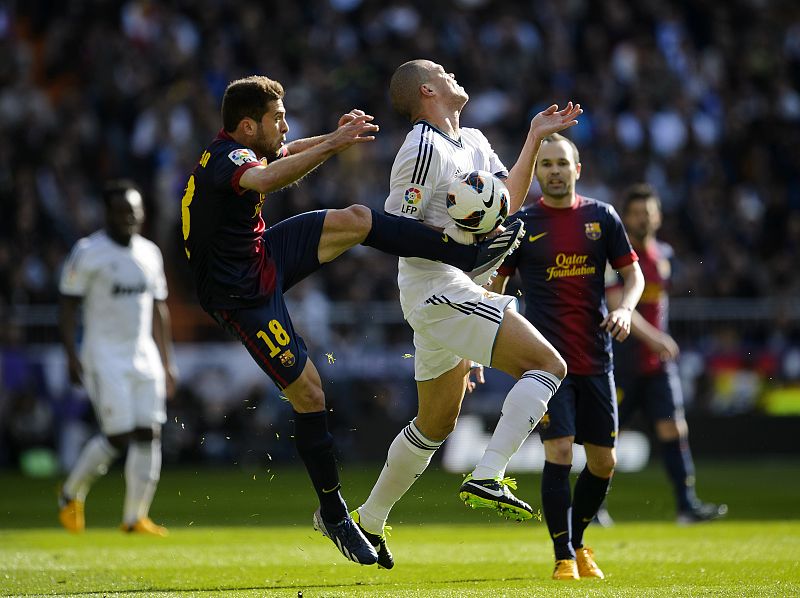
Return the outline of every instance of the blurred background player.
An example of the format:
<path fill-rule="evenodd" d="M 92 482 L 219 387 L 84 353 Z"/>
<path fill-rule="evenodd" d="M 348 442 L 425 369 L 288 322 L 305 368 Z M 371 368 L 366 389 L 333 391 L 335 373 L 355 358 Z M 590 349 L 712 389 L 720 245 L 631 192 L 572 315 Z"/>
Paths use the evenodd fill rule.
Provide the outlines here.
<path fill-rule="evenodd" d="M 177 372 L 173 363 L 169 312 L 166 304 L 167 288 L 161 252 L 156 245 L 139 234 L 145 217 L 142 196 L 132 182 L 121 180 L 108 183 L 103 192 L 106 215 L 106 227 L 77 242 L 65 264 L 60 285 L 61 295 L 60 328 L 67 359 L 70 382 L 84 386 L 92 402 L 101 431 L 86 444 L 61 490 L 59 520 L 71 533 L 85 530 L 84 503 L 91 486 L 97 477 L 106 473 L 110 464 L 127 450 L 125 466 L 125 494 L 122 527 L 124 531 L 166 537 L 167 530 L 150 520 L 149 511 L 160 476 L 161 456 L 160 430 L 166 419 L 165 399 L 174 393 Z M 83 337 L 78 351 L 78 314 L 83 307 Z"/>
<path fill-rule="evenodd" d="M 362 564 L 373 564 L 378 556 L 351 519 L 343 498 L 319 373 L 307 354 L 305 342 L 295 331 L 282 294 L 293 286 L 358 243 L 397 255 L 438 258 L 468 271 L 477 267 L 495 269 L 516 240 L 516 235 L 506 235 L 482 244 L 462 245 L 416 222 L 379 213 L 357 204 L 341 210 L 322 210 L 298 214 L 267 229 L 261 214 L 266 195 L 298 181 L 325 161 L 353 145 L 372 141 L 379 127 L 371 122 L 374 117 L 355 109 L 340 118 L 336 129 L 328 134 L 284 143 L 288 131 L 281 84 L 262 75 L 232 81 L 225 90 L 221 108 L 223 127 L 201 156 L 187 183 L 181 204 L 184 245 L 202 308 L 244 345 L 257 364 L 275 383 L 294 408 L 294 441 L 321 503 L 313 517 L 314 525 L 349 559 Z"/>
<path fill-rule="evenodd" d="M 583 535 L 607 493 L 616 462 L 617 411 L 611 359 L 611 338 L 622 341 L 629 335 L 631 314 L 645 285 L 636 257 L 616 211 L 608 204 L 576 194 L 575 186 L 582 170 L 578 150 L 572 141 L 556 133 L 543 140 L 534 171 L 544 196 L 516 216 L 526 224 L 526 238 L 519 250 L 506 259 L 490 288 L 496 292 L 504 292 L 509 276 L 519 269 L 527 317 L 558 350 L 567 363 L 568 373 L 548 405 L 547 413 L 538 424 L 546 455 L 542 478 L 542 508 L 555 551 L 554 579 L 603 578 L 603 573 L 594 561 L 592 549 L 583 545 Z M 620 273 L 623 283 L 618 304 L 611 312 L 606 307 L 604 276 L 607 262 Z M 572 466 L 572 443 L 584 444 L 588 464 L 579 475 L 571 497 L 569 474 Z M 492 458 L 487 450 L 480 464 Z"/>
<path fill-rule="evenodd" d="M 546 409 L 547 403 L 565 375 L 565 364 L 556 351 L 532 325 L 517 313 L 515 298 L 488 292 L 463 272 L 430 259 L 400 259 L 397 273 L 403 315 L 414 330 L 414 360 L 419 406 L 415 419 L 398 434 L 389 447 L 386 463 L 366 502 L 352 514 L 379 553 L 378 565 L 390 569 L 394 564 L 383 532 L 390 510 L 428 466 L 434 454 L 454 428 L 469 380 L 471 362 L 493 365 L 518 379 L 504 402 L 493 448 L 498 460 L 504 461 L 517 451 Z M 394 109 L 414 125 L 395 157 L 385 211 L 447 231 L 456 226 L 445 208 L 448 188 L 459 175 L 482 169 L 505 179 L 510 195 L 510 211 L 519 209 L 531 185 L 535 160 L 542 138 L 551 133 L 575 125 L 582 109 L 571 102 L 561 111 L 554 105 L 532 118 L 523 147 L 514 166 L 508 172 L 481 130 L 460 127 L 460 115 L 470 96 L 442 66 L 427 60 L 412 60 L 397 68 L 390 82 L 390 96 Z M 532 508 L 511 493 L 502 473 L 490 462 L 464 484 L 472 505 L 491 508 L 520 521 L 532 517 Z M 404 209 L 411 195 L 415 199 L 413 213 Z M 508 230 L 517 230 L 519 222 L 508 226 Z M 481 277 L 488 280 L 492 271 Z"/>
<path fill-rule="evenodd" d="M 661 200 L 652 186 L 643 183 L 634 185 L 625 190 L 622 217 L 645 279 L 645 288 L 637 308 L 632 314 L 630 340 L 614 346 L 614 368 L 617 387 L 620 426 L 624 426 L 638 410 L 642 410 L 647 419 L 654 427 L 667 473 L 675 493 L 678 523 L 687 524 L 711 520 L 724 516 L 728 512 L 725 504 L 704 503 L 697 498 L 695 491 L 695 471 L 688 440 L 688 427 L 685 419 L 681 386 L 675 361 L 679 353 L 678 345 L 668 332 L 668 292 L 671 273 L 672 248 L 655 237 L 661 225 Z M 610 309 L 620 304 L 622 290 L 618 285 L 607 289 L 606 296 Z M 601 512 L 598 522 L 608 524 L 612 519 Z"/>

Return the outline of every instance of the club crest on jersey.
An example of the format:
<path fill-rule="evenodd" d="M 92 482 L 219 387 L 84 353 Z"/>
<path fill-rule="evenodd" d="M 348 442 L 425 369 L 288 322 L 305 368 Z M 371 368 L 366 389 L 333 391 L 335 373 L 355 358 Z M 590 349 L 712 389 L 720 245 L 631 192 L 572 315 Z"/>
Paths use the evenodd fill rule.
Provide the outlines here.
<path fill-rule="evenodd" d="M 279 360 L 284 367 L 292 367 L 295 363 L 295 357 L 291 351 L 287 349 L 279 356 Z"/>
<path fill-rule="evenodd" d="M 401 207 L 402 214 L 415 215 L 419 209 L 417 206 L 421 201 L 422 197 L 421 189 L 414 187 L 409 187 L 404 193 L 404 203 Z"/>
<path fill-rule="evenodd" d="M 231 161 L 238 166 L 251 162 L 259 162 L 259 161 L 254 152 L 247 148 L 239 148 L 230 152 L 228 156 Z"/>
<path fill-rule="evenodd" d="M 600 239 L 601 235 L 601 228 L 599 222 L 586 222 L 585 225 L 585 233 L 587 237 L 591 240 L 596 240 Z"/>

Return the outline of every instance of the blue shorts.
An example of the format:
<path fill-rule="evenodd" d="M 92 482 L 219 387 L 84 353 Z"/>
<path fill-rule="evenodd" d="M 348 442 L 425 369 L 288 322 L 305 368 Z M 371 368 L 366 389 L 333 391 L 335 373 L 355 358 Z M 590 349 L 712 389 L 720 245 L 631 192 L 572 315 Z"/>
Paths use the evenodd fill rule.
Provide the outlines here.
<path fill-rule="evenodd" d="M 548 403 L 548 410 L 538 425 L 537 429 L 543 441 L 574 435 L 576 444 L 588 443 L 608 447 L 615 447 L 618 428 L 618 418 L 613 373 L 604 374 L 596 375 L 574 375 L 568 374 L 561 384 L 558 390 Z"/>
<path fill-rule="evenodd" d="M 626 424 L 637 410 L 642 409 L 648 421 L 669 420 L 682 419 L 684 411 L 682 391 L 677 369 L 674 363 L 669 363 L 664 371 L 651 374 L 630 377 L 624 376 L 617 377 L 617 390 L 620 424 Z"/>
<path fill-rule="evenodd" d="M 276 268 L 276 287 L 264 304 L 253 307 L 213 311 L 211 315 L 227 330 L 242 343 L 259 366 L 273 381 L 282 390 L 296 380 L 302 373 L 308 358 L 306 345 L 301 336 L 295 331 L 284 300 L 283 293 L 319 268 L 318 251 L 326 210 L 299 214 L 270 227 L 262 236 Z"/>

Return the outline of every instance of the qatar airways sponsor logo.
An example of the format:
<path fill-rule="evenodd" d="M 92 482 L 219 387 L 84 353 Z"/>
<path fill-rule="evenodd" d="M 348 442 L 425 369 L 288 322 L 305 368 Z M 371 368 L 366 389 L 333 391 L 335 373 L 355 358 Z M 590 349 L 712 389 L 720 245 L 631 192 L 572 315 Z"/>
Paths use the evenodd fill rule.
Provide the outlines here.
<path fill-rule="evenodd" d="M 589 255 L 558 253 L 555 260 L 555 264 L 547 268 L 547 273 L 546 282 L 558 278 L 592 275 L 596 273 L 596 266 L 588 263 Z"/>

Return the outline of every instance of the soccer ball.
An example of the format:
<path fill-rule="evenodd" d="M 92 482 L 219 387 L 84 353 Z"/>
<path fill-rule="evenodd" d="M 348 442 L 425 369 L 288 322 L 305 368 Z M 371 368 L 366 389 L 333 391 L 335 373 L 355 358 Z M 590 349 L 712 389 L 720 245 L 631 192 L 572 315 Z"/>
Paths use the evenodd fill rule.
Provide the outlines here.
<path fill-rule="evenodd" d="M 457 179 L 449 185 L 446 202 L 448 212 L 458 227 L 475 234 L 483 234 L 494 230 L 508 216 L 510 194 L 502 180 L 487 171 L 475 170 L 464 176 Z"/>

